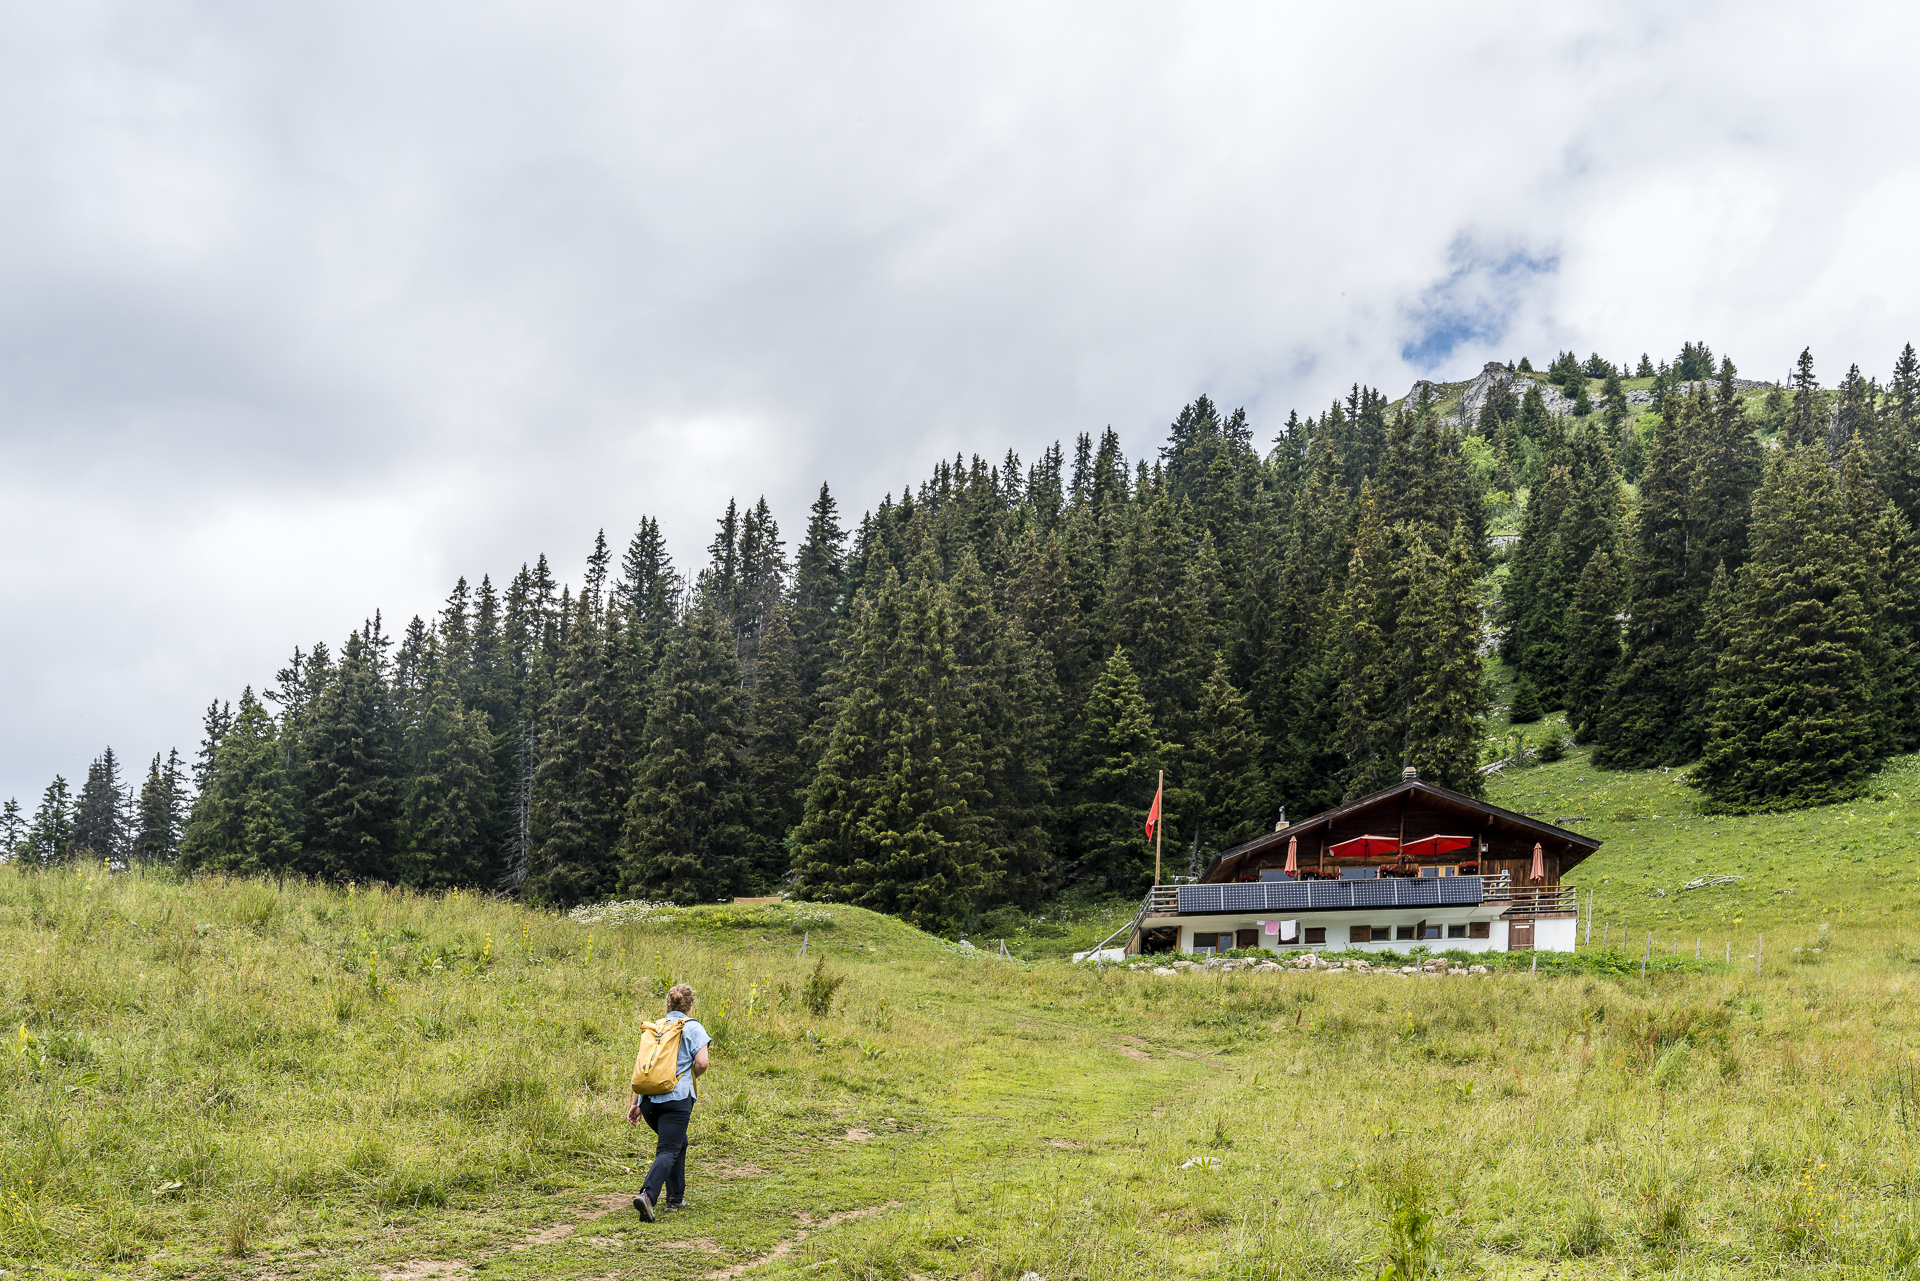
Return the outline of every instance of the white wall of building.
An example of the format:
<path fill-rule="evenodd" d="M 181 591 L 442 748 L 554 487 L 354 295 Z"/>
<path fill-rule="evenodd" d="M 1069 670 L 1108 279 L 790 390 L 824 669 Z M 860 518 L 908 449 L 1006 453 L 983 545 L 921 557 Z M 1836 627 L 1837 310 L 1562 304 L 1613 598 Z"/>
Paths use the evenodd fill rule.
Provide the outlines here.
<path fill-rule="evenodd" d="M 1259 930 L 1258 943 L 1264 949 L 1283 954 L 1305 951 L 1404 952 L 1421 944 L 1431 951 L 1457 950 L 1475 952 L 1509 950 L 1509 920 L 1491 913 L 1499 910 L 1497 906 L 1379 910 L 1363 912 L 1303 913 L 1287 918 L 1265 915 L 1184 916 L 1177 918 L 1149 918 L 1142 924 L 1147 930 L 1177 925 L 1181 930 L 1180 951 L 1192 953 L 1194 933 L 1216 934 L 1247 929 Z M 1534 948 L 1539 951 L 1574 952 L 1578 922 L 1574 917 L 1537 919 L 1534 923 Z M 1411 926 L 1423 923 L 1442 926 L 1442 938 L 1349 943 L 1351 926 L 1366 925 L 1373 928 Z M 1326 942 L 1282 944 L 1262 929 L 1262 922 L 1279 919 L 1295 919 L 1302 939 L 1308 927 L 1326 929 Z M 1467 924 L 1476 920 L 1489 922 L 1489 936 L 1485 938 L 1446 937 L 1445 926 Z"/>

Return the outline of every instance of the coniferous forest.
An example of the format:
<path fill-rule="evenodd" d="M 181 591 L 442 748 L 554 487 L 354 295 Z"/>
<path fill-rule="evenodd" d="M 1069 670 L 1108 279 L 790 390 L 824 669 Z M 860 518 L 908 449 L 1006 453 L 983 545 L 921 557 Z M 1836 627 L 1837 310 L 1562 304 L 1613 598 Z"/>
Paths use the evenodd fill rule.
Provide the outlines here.
<path fill-rule="evenodd" d="M 13 800 L 0 813 L 0 847 L 14 859 L 176 862 L 182 869 L 510 891 L 556 907 L 614 895 L 689 903 L 773 891 L 867 906 L 948 931 L 1000 905 L 1030 909 L 1068 893 L 1139 894 L 1154 873 L 1142 818 L 1164 770 L 1166 873 L 1180 876 L 1277 823 L 1393 783 L 1404 769 L 1469 794 L 1513 743 L 1487 730 L 1497 701 L 1514 724 L 1556 709 L 1603 769 L 1687 765 L 1708 809 L 1754 812 L 1855 796 L 1878 761 L 1920 746 L 1920 361 L 1908 345 L 1884 387 L 1853 369 L 1836 388 L 1821 388 L 1808 352 L 1781 384 L 1744 383 L 1702 343 L 1666 363 L 1558 356 L 1547 368 L 1489 366 L 1469 413 L 1424 384 L 1397 405 L 1368 387 L 1266 434 L 1201 397 L 1181 410 L 1153 457 L 1126 459 L 1112 430 L 1024 459 L 954 459 L 853 521 L 824 483 L 801 528 L 784 531 L 764 501 L 726 507 L 701 564 L 672 564 L 658 522 L 644 518 L 622 547 L 598 537 L 577 581 L 562 582 L 543 554 L 505 581 L 456 582 L 437 614 L 392 631 L 378 613 L 339 643 L 295 650 L 271 686 L 209 705 L 197 756 L 154 756 L 141 778 L 108 748 L 76 789 L 57 777 L 31 813 Z"/>

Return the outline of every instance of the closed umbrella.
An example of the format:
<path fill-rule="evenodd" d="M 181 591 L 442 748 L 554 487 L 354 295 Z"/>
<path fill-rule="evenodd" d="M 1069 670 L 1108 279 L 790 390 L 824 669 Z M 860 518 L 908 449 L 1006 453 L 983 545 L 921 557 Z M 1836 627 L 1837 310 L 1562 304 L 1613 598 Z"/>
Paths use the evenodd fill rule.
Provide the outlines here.
<path fill-rule="evenodd" d="M 1285 871 L 1289 876 L 1297 877 L 1299 871 L 1297 853 L 1297 837 L 1291 837 L 1289 843 Z"/>
<path fill-rule="evenodd" d="M 1533 852 L 1533 857 L 1530 880 L 1537 882 L 1544 880 L 1545 874 L 1543 849 L 1541 843 L 1536 843 Z"/>

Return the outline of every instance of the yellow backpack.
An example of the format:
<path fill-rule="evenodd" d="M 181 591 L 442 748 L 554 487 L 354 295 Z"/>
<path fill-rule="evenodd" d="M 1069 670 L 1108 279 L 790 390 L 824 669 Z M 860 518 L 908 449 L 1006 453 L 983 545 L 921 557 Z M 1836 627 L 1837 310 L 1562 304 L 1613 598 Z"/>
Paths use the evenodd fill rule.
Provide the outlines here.
<path fill-rule="evenodd" d="M 684 1017 L 643 1023 L 641 1041 L 634 1067 L 631 1085 L 634 1093 L 645 1096 L 655 1096 L 671 1092 L 675 1087 L 678 1075 L 677 1067 L 685 1023 Z"/>

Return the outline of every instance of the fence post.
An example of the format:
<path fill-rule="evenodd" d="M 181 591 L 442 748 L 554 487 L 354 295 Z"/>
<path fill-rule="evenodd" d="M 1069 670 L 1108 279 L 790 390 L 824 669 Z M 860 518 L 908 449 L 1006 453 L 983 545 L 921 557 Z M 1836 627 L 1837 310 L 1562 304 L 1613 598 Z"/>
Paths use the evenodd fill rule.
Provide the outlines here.
<path fill-rule="evenodd" d="M 1726 949 L 1725 964 L 1730 967 L 1731 956 L 1730 955 L 1730 940 L 1727 940 L 1725 944 Z"/>
<path fill-rule="evenodd" d="M 1701 936 L 1696 936 L 1696 961 L 1699 961 L 1701 957 Z"/>
<path fill-rule="evenodd" d="M 1584 945 L 1591 946 L 1591 927 L 1595 895 L 1597 891 L 1590 890 L 1588 896 L 1588 907 L 1584 935 Z"/>
<path fill-rule="evenodd" d="M 1603 925 L 1603 951 L 1607 945 L 1607 939 L 1610 928 L 1610 922 Z"/>
<path fill-rule="evenodd" d="M 1533 976 L 1537 977 L 1538 962 L 1538 953 L 1536 949 L 1532 956 L 1532 960 L 1531 971 Z"/>
<path fill-rule="evenodd" d="M 803 944 L 799 954 L 799 959 L 804 960 L 806 956 L 810 939 L 810 930 L 803 933 Z"/>
<path fill-rule="evenodd" d="M 1651 931 L 1647 936 L 1646 948 L 1644 954 L 1641 969 L 1641 977 L 1644 979 L 1650 959 L 1651 945 Z"/>

